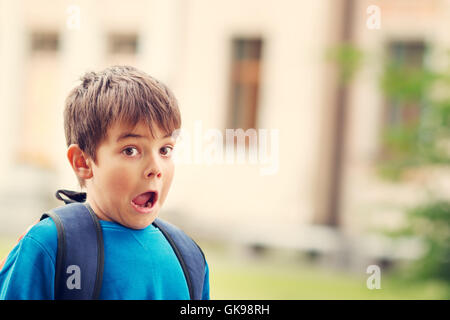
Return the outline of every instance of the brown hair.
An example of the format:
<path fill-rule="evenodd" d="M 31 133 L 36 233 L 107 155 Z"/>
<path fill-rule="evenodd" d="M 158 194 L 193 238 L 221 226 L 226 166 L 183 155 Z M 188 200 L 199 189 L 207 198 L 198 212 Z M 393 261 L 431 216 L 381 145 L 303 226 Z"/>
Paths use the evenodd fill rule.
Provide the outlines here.
<path fill-rule="evenodd" d="M 155 123 L 166 135 L 181 127 L 181 118 L 177 101 L 172 92 L 161 82 L 141 71 L 131 66 L 113 66 L 99 72 L 88 72 L 80 79 L 82 83 L 73 89 L 66 99 L 64 113 L 64 127 L 67 146 L 78 144 L 83 151 L 96 162 L 96 149 L 106 136 L 108 128 L 117 121 L 123 122 L 133 127 L 143 120 L 150 129 L 151 135 L 155 138 L 154 127 Z M 80 187 L 84 187 L 84 181 L 79 178 Z"/>

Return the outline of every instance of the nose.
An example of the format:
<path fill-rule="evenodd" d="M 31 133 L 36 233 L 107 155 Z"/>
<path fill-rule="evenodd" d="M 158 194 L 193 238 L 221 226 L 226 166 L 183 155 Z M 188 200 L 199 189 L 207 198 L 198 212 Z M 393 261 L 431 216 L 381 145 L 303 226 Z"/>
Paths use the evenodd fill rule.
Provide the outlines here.
<path fill-rule="evenodd" d="M 144 173 L 144 177 L 147 178 L 153 178 L 151 177 L 161 178 L 162 176 L 162 172 L 161 167 L 158 161 L 155 157 L 151 157 L 147 163 L 147 166 Z"/>
<path fill-rule="evenodd" d="M 161 178 L 162 175 L 160 171 L 152 171 L 147 174 L 146 175 L 147 178 L 149 178 L 153 176 L 158 177 L 156 178 Z"/>

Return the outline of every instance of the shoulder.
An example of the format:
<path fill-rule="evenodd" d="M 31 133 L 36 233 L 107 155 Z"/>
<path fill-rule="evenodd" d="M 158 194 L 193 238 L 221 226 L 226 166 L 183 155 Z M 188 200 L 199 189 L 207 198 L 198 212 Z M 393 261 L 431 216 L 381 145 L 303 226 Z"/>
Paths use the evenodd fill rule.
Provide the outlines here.
<path fill-rule="evenodd" d="M 164 220 L 157 218 L 154 224 L 158 227 L 170 243 L 175 245 L 180 251 L 189 253 L 188 255 L 189 259 L 193 258 L 206 263 L 205 255 L 200 247 L 194 239 L 178 227 Z"/>
<path fill-rule="evenodd" d="M 166 236 L 168 236 L 177 242 L 181 241 L 183 244 L 190 243 L 190 245 L 194 245 L 196 247 L 201 251 L 200 247 L 198 245 L 193 238 L 180 228 L 169 222 L 165 220 L 158 218 L 154 221 L 154 225 Z M 203 252 L 201 252 L 202 254 L 203 256 Z"/>
<path fill-rule="evenodd" d="M 15 246 L 8 256 L 3 267 L 0 271 L 0 300 L 7 299 L 28 299 L 38 300 L 43 299 L 53 299 L 53 291 L 54 275 L 57 245 L 57 236 L 56 227 L 49 218 L 38 223 L 31 228 Z"/>
<path fill-rule="evenodd" d="M 191 239 L 189 240 L 194 241 L 187 233 L 177 226 L 172 223 L 167 221 L 160 218 L 156 218 L 153 224 L 164 233 L 168 233 L 171 235 L 175 235 Z"/>
<path fill-rule="evenodd" d="M 46 218 L 39 222 L 30 229 L 25 236 L 23 240 L 30 240 L 40 246 L 42 250 L 46 251 L 50 257 L 55 257 L 57 250 L 57 230 L 55 224 L 51 218 Z"/>

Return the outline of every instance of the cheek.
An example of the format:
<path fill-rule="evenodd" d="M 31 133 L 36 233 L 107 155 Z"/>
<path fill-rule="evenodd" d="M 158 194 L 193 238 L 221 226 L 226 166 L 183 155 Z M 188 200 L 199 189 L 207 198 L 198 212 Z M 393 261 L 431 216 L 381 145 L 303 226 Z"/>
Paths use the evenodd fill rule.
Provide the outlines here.
<path fill-rule="evenodd" d="M 110 170 L 106 173 L 105 180 L 105 189 L 109 190 L 109 193 L 114 201 L 120 200 L 123 196 L 127 196 L 131 190 L 132 183 L 133 183 L 132 179 L 133 175 L 128 168 L 124 167 L 117 167 L 112 170 Z"/>
<path fill-rule="evenodd" d="M 165 198 L 166 198 L 168 193 L 170 189 L 174 174 L 174 165 L 173 163 L 169 165 L 168 166 L 165 171 L 165 177 L 163 187 L 161 191 L 161 196 L 160 198 L 161 204 L 164 203 Z"/>

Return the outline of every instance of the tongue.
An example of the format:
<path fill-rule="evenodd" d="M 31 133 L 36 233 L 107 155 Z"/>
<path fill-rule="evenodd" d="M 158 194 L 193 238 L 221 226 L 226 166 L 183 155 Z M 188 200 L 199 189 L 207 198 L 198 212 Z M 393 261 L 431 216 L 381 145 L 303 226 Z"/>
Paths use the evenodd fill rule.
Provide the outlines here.
<path fill-rule="evenodd" d="M 138 205 L 143 206 L 147 203 L 151 196 L 151 195 L 150 191 L 149 193 L 145 193 L 140 195 L 133 199 L 133 202 Z"/>

